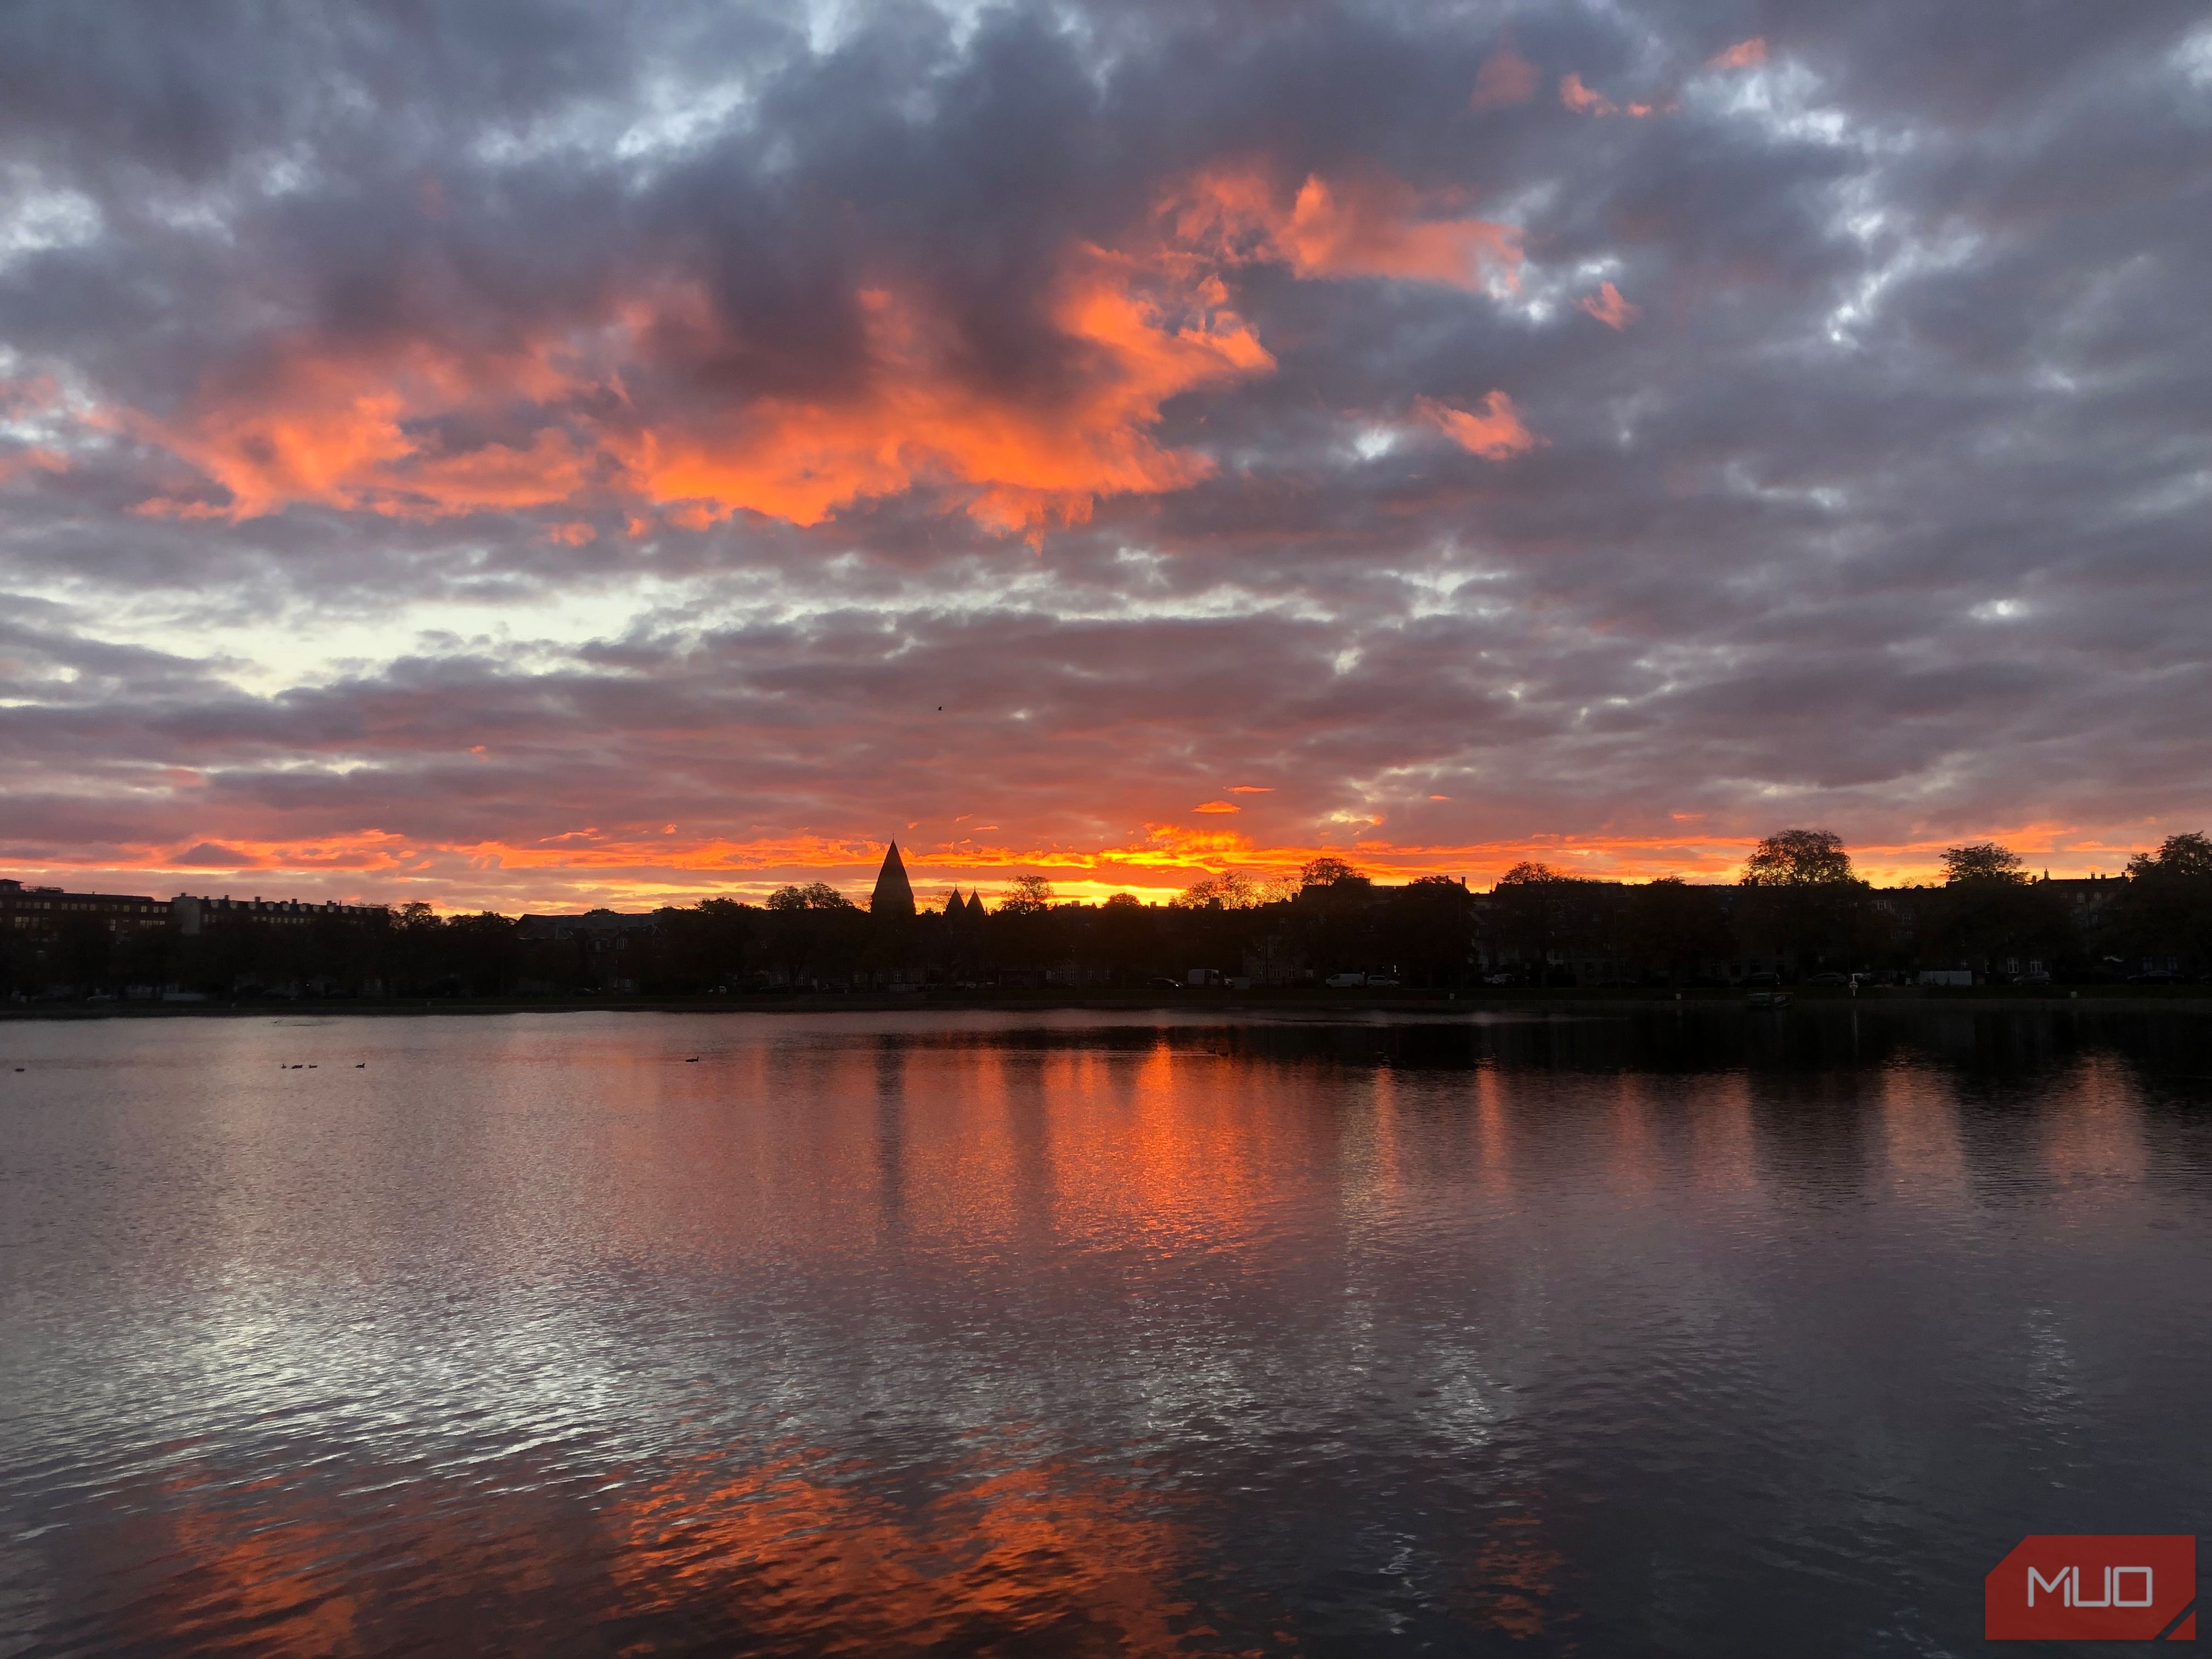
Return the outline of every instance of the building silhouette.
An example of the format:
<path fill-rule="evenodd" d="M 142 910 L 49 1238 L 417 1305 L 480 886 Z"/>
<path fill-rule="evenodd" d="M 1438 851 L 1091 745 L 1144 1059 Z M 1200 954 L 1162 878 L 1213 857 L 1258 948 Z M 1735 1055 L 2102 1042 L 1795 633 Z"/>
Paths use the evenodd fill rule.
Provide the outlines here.
<path fill-rule="evenodd" d="M 250 899 L 179 894 L 169 902 L 167 911 L 179 936 L 192 937 L 226 927 L 253 923 L 280 927 L 305 927 L 319 918 L 337 917 L 360 921 L 386 915 L 386 907 L 379 905 L 347 905 L 331 901 L 264 900 L 257 895 Z"/>
<path fill-rule="evenodd" d="M 890 842 L 876 880 L 871 898 L 870 913 L 878 918 L 913 919 L 917 911 L 913 890 L 902 861 L 896 842 Z"/>
<path fill-rule="evenodd" d="M 0 934 L 43 941 L 58 935 L 73 922 L 118 934 L 167 928 L 170 921 L 170 907 L 149 896 L 81 893 L 50 887 L 26 887 L 19 879 L 0 879 Z"/>

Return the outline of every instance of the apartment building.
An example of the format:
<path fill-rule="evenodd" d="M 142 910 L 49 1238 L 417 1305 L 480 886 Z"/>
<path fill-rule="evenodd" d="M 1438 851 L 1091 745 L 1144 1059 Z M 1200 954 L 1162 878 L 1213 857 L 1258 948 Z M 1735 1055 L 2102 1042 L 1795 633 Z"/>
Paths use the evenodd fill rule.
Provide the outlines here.
<path fill-rule="evenodd" d="M 17 879 L 0 878 L 0 933 L 45 941 L 58 936 L 74 922 L 88 921 L 119 934 L 165 928 L 170 921 L 170 906 L 149 896 L 72 892 L 56 887 L 27 887 Z"/>
<path fill-rule="evenodd" d="M 173 920 L 180 936 L 193 937 L 227 926 L 253 924 L 281 927 L 301 927 L 320 918 L 366 919 L 382 914 L 385 907 L 289 900 L 179 895 L 163 907 L 165 920 Z"/>

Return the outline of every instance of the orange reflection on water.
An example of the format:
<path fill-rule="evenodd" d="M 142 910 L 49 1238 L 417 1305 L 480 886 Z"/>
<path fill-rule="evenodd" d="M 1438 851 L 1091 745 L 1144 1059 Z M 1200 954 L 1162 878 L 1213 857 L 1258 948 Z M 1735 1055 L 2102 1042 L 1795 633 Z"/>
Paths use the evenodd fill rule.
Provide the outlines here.
<path fill-rule="evenodd" d="M 1525 1641 L 1556 1633 L 1551 1601 L 1566 1558 L 1544 1539 L 1541 1522 L 1534 1515 L 1510 1515 L 1495 1517 L 1486 1529 L 1472 1567 L 1474 1613 L 1478 1622 Z"/>
<path fill-rule="evenodd" d="M 788 1043 L 738 1043 L 696 1064 L 611 1039 L 603 1050 L 568 1042 L 562 1068 L 543 1067 L 524 1111 L 501 1115 L 484 1155 L 494 1164 L 527 1158 L 566 1202 L 564 1227 L 632 1260 L 867 1261 L 890 1247 L 909 1258 L 974 1261 L 1039 1246 L 1157 1258 L 1247 1249 L 1319 1178 L 1351 1200 L 1390 1208 L 1419 1182 L 1397 1085 L 1385 1075 L 1346 1099 L 1337 1072 L 1255 1060 L 1233 1033 L 1186 1030 L 1138 1047 L 1018 1042 L 942 1030 L 911 1039 L 847 1041 L 830 1028 L 793 1027 Z M 569 1091 L 611 1091 L 624 1103 L 619 1115 L 589 1118 L 589 1139 L 545 1136 L 539 1114 Z M 636 1204 L 639 1190 L 659 1193 L 661 1202 Z"/>
<path fill-rule="evenodd" d="M 684 1644 L 872 1655 L 1039 1643 L 1054 1655 L 1179 1653 L 1215 1634 L 1174 1587 L 1199 1553 L 1184 1528 L 1127 1481 L 1061 1462 L 1010 1462 L 1012 1436 L 990 1434 L 965 1464 L 937 1469 L 904 1501 L 865 1462 L 801 1447 L 732 1475 L 727 1459 L 711 1457 L 617 1495 L 587 1531 L 547 1532 L 528 1489 L 508 1491 L 488 1514 L 476 1489 L 468 1531 L 412 1500 L 402 1510 L 364 1492 L 332 1493 L 292 1483 L 248 1492 L 208 1474 L 169 1484 L 175 1506 L 162 1522 L 166 1575 L 133 1611 L 147 1648 L 332 1656 L 418 1645 L 427 1625 L 450 1651 L 497 1636 L 528 1647 L 526 1631 L 473 1631 L 476 1607 L 526 1607 L 581 1580 L 604 1582 L 595 1616 L 613 1628 L 675 1620 Z"/>
<path fill-rule="evenodd" d="M 1966 1163 L 1960 1137 L 1955 1093 L 1948 1084 L 1919 1069 L 1894 1068 L 1879 1074 L 1874 1086 L 1875 1112 L 1888 1186 L 1923 1202 L 1954 1203 L 1964 1185 Z"/>
<path fill-rule="evenodd" d="M 1082 1241 L 1122 1240 L 1153 1253 L 1200 1251 L 1249 1241 L 1269 1203 L 1301 1164 L 1301 1115 L 1283 1097 L 1301 1088 L 1295 1071 L 1232 1060 L 1227 1036 L 1194 1033 L 1175 1040 L 1161 1038 L 1140 1055 L 1060 1057 L 1047 1077 L 1055 1102 L 1052 1162 L 1062 1231 Z M 1072 1092 L 1077 1067 L 1091 1069 L 1099 1083 L 1079 1096 Z"/>
<path fill-rule="evenodd" d="M 1184 1638 L 1210 1635 L 1170 1587 L 1189 1547 L 1181 1531 L 1123 1481 L 1060 1463 L 966 1470 L 958 1485 L 902 1504 L 857 1486 L 860 1466 L 832 1464 L 819 1451 L 795 1451 L 730 1480 L 718 1468 L 696 1483 L 672 1478 L 622 1504 L 612 1577 L 622 1602 L 637 1610 L 713 1608 L 757 1644 L 830 1654 L 991 1650 L 1004 1643 L 1049 1643 L 1033 1650 L 1066 1654 L 1182 1652 Z"/>
<path fill-rule="evenodd" d="M 424 1619 L 437 1623 L 440 1645 L 451 1651 L 527 1641 L 487 1608 L 527 1607 L 561 1584 L 563 1567 L 514 1496 L 515 1510 L 489 1528 L 480 1512 L 450 1500 L 482 1492 L 470 1483 L 425 1486 L 419 1468 L 376 1470 L 357 1465 L 344 1486 L 331 1486 L 288 1474 L 239 1484 L 220 1467 L 195 1464 L 162 1481 L 161 1547 L 149 1553 L 162 1575 L 132 1607 L 133 1650 L 343 1656 L 422 1645 L 399 1634 Z"/>
<path fill-rule="evenodd" d="M 1687 1167 L 1698 1186 L 1709 1191 L 1757 1195 L 1765 1185 L 1758 1158 L 1750 1082 L 1740 1073 L 1698 1079 L 1694 1108 L 1691 1110 Z"/>
<path fill-rule="evenodd" d="M 1671 1182 L 1669 1151 L 1671 1142 L 1663 1121 L 1665 1105 L 1654 1100 L 1650 1079 L 1625 1073 L 1612 1082 L 1606 1127 L 1608 1139 L 1607 1172 L 1613 1188 L 1646 1195 Z"/>
<path fill-rule="evenodd" d="M 2060 1202 L 2093 1202 L 2097 1193 L 2141 1182 L 2148 1165 L 2139 1096 L 2128 1066 L 2111 1054 L 2086 1056 L 2063 1086 L 2051 1091 L 2040 1118 L 2039 1157 L 2057 1184 L 2055 1197 Z"/>
<path fill-rule="evenodd" d="M 228 1646 L 249 1644 L 275 1652 L 336 1654 L 355 1650 L 358 1605 L 355 1596 L 335 1588 L 352 1577 L 341 1528 L 324 1520 L 302 1516 L 272 1519 L 264 1514 L 241 1515 L 188 1506 L 175 1512 L 170 1522 L 173 1557 L 188 1563 L 147 1605 L 151 1643 L 176 1642 L 183 1633 Z"/>

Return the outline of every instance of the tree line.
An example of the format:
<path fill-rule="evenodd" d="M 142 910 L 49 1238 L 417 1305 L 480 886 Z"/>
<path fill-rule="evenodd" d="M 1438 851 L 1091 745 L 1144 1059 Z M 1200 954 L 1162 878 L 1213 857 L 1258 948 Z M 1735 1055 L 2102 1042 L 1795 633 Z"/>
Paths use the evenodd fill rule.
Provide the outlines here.
<path fill-rule="evenodd" d="M 1485 896 L 1443 876 L 1387 886 L 1334 856 L 1312 860 L 1294 877 L 1265 880 L 1237 870 L 1200 876 L 1169 905 L 1147 905 L 1123 894 L 1097 904 L 1060 902 L 1045 877 L 1022 876 L 988 912 L 980 902 L 905 918 L 874 917 L 825 883 L 785 886 L 758 905 L 719 896 L 654 912 L 650 927 L 574 929 L 564 939 L 496 914 L 440 915 L 421 902 L 361 915 L 316 915 L 301 926 L 234 921 L 189 937 L 167 929 L 114 935 L 90 917 L 65 926 L 50 942 L 0 939 L 0 994 L 114 994 L 157 986 L 216 998 L 263 992 L 430 999 L 609 994 L 678 996 L 927 982 L 954 988 L 1030 984 L 1139 988 L 1201 969 L 1282 984 L 1352 970 L 1436 990 L 1499 980 L 1529 984 L 1587 982 L 1593 969 L 1608 982 L 1691 984 L 1748 961 L 1775 965 L 1789 977 L 1958 965 L 1997 978 L 2031 962 L 2057 981 L 2169 974 L 2192 978 L 2212 969 L 2212 839 L 2188 833 L 2132 859 L 2107 903 L 2086 915 L 2057 884 L 2032 881 L 2014 851 L 1987 842 L 1948 848 L 1939 884 L 1877 890 L 1858 875 L 1841 840 L 1825 830 L 1790 830 L 1760 842 L 1734 884 L 1698 884 L 1671 878 L 1634 885 L 1577 877 L 1529 861 L 1516 866 Z"/>
<path fill-rule="evenodd" d="M 1991 842 L 1953 846 L 1942 854 L 1942 880 L 1931 885 L 1878 890 L 1857 873 L 1841 838 L 1826 830 L 1789 830 L 1759 842 L 1733 886 L 1698 885 L 1673 877 L 1634 885 L 1576 878 L 1534 862 L 1517 865 L 1492 890 L 1489 922 L 1497 955 L 1533 978 L 1556 976 L 1562 963 L 1601 956 L 1631 979 L 1683 983 L 1707 975 L 1714 963 L 1757 961 L 1797 978 L 1823 973 L 1908 974 L 1924 968 L 1960 969 L 1987 978 L 2045 976 L 2056 980 L 2199 976 L 2212 969 L 2212 841 L 2198 832 L 2172 836 L 2154 853 L 2135 854 L 2104 903 L 2081 905 L 2079 885 L 2034 881 L 2014 851 Z"/>

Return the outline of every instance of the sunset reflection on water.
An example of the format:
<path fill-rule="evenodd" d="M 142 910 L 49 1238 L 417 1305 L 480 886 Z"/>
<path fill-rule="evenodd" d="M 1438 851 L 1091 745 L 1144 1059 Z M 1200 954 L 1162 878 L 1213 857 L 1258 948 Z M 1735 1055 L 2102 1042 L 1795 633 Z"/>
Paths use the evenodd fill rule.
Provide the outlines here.
<path fill-rule="evenodd" d="M 4 1209 L 0 1646 L 9 1651 L 1357 1653 L 1399 1639 L 1457 1651 L 1710 1650 L 1769 1627 L 1802 1652 L 1961 1644 L 1986 1566 L 2026 1530 L 2178 1530 L 2209 1495 L 2184 1425 L 2206 1360 L 2212 1168 L 2200 1028 L 2045 1019 L 1746 1021 L 1732 1014 L 1644 1019 L 1318 1023 L 1098 1014 L 155 1022 L 10 1025 Z"/>

